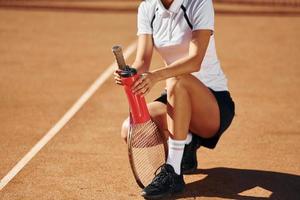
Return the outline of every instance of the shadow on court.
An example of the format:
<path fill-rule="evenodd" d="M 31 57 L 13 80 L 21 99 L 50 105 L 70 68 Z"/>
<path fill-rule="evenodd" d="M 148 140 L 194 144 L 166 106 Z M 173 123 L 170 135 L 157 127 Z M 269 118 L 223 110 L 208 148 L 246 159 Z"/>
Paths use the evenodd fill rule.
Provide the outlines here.
<path fill-rule="evenodd" d="M 174 199 L 180 198 L 195 197 L 215 197 L 228 199 L 247 200 L 266 199 L 287 200 L 291 200 L 299 198 L 300 184 L 300 176 L 296 175 L 288 174 L 284 173 L 274 172 L 255 170 L 237 169 L 231 168 L 213 168 L 211 169 L 199 169 L 195 174 L 207 175 L 205 178 L 188 184 L 187 183 L 185 191 L 182 195 L 177 195 Z M 249 190 L 256 187 L 259 187 L 269 191 L 272 193 L 269 197 L 259 197 L 248 195 L 250 196 L 239 195 L 239 193 Z"/>

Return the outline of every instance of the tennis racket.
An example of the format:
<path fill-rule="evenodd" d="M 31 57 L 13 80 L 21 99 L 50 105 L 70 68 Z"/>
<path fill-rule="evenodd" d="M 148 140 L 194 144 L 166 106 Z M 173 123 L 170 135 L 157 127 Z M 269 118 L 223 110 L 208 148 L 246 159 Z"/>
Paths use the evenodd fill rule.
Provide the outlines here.
<path fill-rule="evenodd" d="M 121 46 L 114 46 L 112 49 L 119 67 L 121 71 L 120 73 L 129 104 L 130 112 L 130 122 L 129 129 L 127 137 L 129 161 L 135 179 L 138 185 L 142 188 L 146 186 L 151 182 L 154 177 L 155 171 L 165 162 L 167 153 L 167 146 L 166 141 L 163 136 L 159 131 L 155 123 L 151 120 L 149 112 L 147 108 L 146 102 L 143 96 L 133 94 L 131 87 L 134 82 L 138 79 L 137 71 L 133 68 L 126 65 L 123 55 Z"/>

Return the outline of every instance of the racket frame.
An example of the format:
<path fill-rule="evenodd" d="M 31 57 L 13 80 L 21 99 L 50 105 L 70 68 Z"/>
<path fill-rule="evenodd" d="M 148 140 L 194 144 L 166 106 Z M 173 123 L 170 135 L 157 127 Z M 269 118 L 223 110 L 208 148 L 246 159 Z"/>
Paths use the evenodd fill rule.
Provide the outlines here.
<path fill-rule="evenodd" d="M 128 155 L 131 169 L 132 169 L 133 174 L 137 184 L 143 189 L 145 187 L 138 175 L 135 165 L 132 150 L 132 123 L 133 125 L 132 115 L 130 111 L 128 112 L 130 113 L 129 120 L 129 126 L 127 136 L 128 151 Z"/>

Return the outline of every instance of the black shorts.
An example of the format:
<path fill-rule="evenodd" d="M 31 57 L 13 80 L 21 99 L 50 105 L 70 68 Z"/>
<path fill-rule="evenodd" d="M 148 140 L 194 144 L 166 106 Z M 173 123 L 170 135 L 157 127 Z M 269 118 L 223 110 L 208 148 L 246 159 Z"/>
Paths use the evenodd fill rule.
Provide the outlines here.
<path fill-rule="evenodd" d="M 219 129 L 215 135 L 213 137 L 209 138 L 203 138 L 197 135 L 196 135 L 198 138 L 202 146 L 212 149 L 214 149 L 216 146 L 221 136 L 224 132 L 230 125 L 234 117 L 235 113 L 235 105 L 233 101 L 229 92 L 227 91 L 215 91 L 209 88 L 211 92 L 212 92 L 216 99 L 219 107 L 220 113 L 220 125 Z M 166 89 L 155 101 L 161 102 L 162 103 L 167 104 L 167 94 Z"/>

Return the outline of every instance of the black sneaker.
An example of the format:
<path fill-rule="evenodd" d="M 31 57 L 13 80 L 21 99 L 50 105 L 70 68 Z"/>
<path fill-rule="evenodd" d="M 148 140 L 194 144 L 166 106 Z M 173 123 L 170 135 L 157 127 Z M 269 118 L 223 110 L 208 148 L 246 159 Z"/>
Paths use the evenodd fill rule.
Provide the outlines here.
<path fill-rule="evenodd" d="M 183 174 L 192 174 L 196 170 L 198 165 L 197 158 L 197 153 L 196 155 L 197 150 L 200 146 L 200 142 L 198 140 L 197 135 L 196 137 L 193 133 L 192 136 L 192 141 L 187 145 L 185 145 L 182 161 L 181 166 L 181 170 Z"/>
<path fill-rule="evenodd" d="M 168 164 L 164 164 L 159 168 L 161 169 L 159 173 L 155 175 L 154 179 L 152 181 L 148 186 L 144 188 L 141 194 L 144 198 L 149 199 L 157 199 L 169 196 L 173 194 L 179 193 L 183 191 L 185 186 L 185 183 L 183 179 L 183 175 L 177 175 L 174 170 L 172 166 Z"/>

